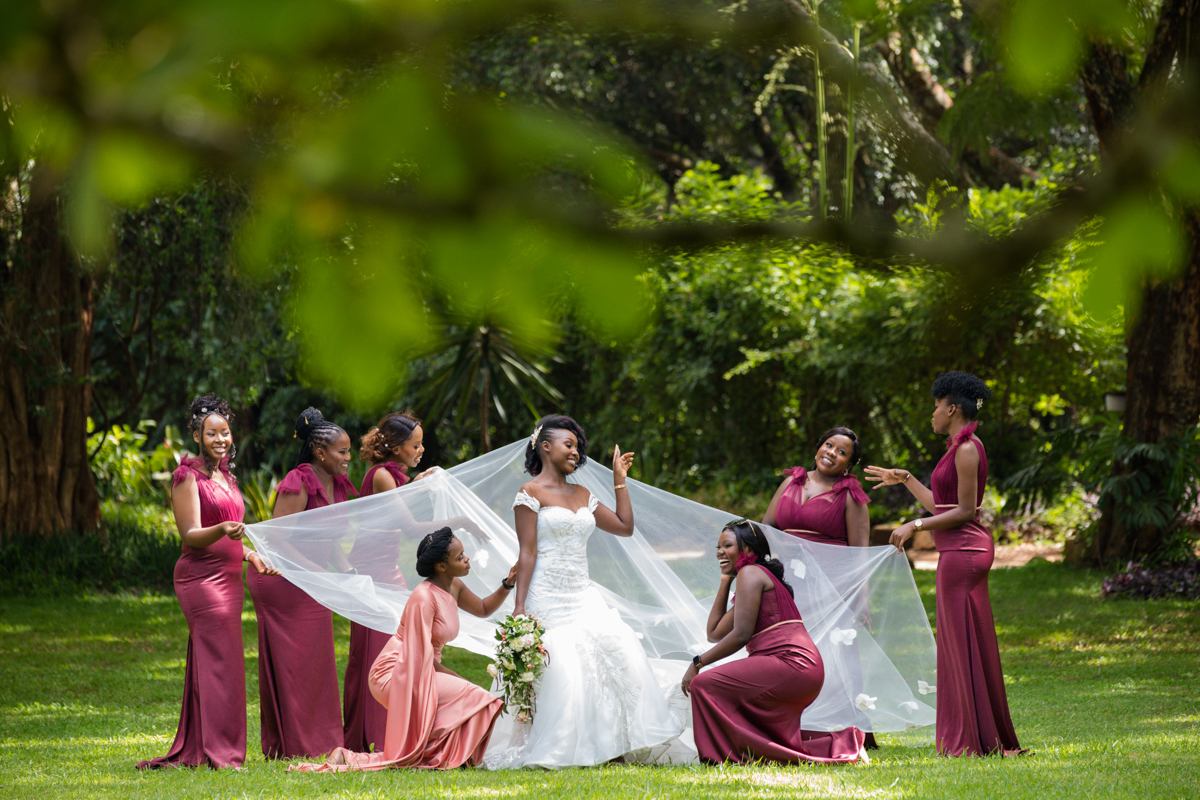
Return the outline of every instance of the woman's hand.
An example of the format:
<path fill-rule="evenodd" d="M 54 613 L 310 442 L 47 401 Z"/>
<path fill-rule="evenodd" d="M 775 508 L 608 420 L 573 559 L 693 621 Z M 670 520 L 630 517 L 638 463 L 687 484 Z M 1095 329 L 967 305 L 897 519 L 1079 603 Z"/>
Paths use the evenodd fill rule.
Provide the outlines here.
<path fill-rule="evenodd" d="M 736 577 L 736 565 L 731 561 L 727 561 L 723 562 L 719 562 L 721 579 L 723 583 L 731 583 Z"/>
<path fill-rule="evenodd" d="M 900 552 L 903 552 L 905 542 L 915 533 L 916 529 L 914 521 L 909 521 L 896 528 L 892 533 L 889 540 L 892 545 L 897 547 Z"/>
<path fill-rule="evenodd" d="M 436 471 L 441 468 L 436 466 L 425 470 L 420 473 L 411 480 L 413 481 L 417 481 L 422 479 Z"/>
<path fill-rule="evenodd" d="M 220 523 L 219 527 L 223 535 L 232 540 L 241 540 L 244 534 L 245 526 L 243 522 L 229 521 Z"/>
<path fill-rule="evenodd" d="M 247 562 L 255 569 L 258 574 L 263 575 L 270 575 L 277 576 L 280 574 L 278 570 L 272 568 L 267 565 L 260 555 L 252 550 L 246 557 Z"/>
<path fill-rule="evenodd" d="M 893 469 L 874 466 L 867 466 L 864 470 L 866 479 L 876 484 L 871 488 L 878 488 L 881 486 L 890 486 L 906 483 L 911 477 L 911 473 L 903 469 Z"/>
<path fill-rule="evenodd" d="M 614 450 L 612 466 L 613 473 L 614 485 L 617 485 L 625 483 L 634 456 L 633 452 L 622 454 L 618 446 L 614 446 Z"/>
<path fill-rule="evenodd" d="M 699 669 L 692 662 L 685 672 L 682 680 L 681 687 L 683 693 L 685 697 L 690 697 L 690 686 L 695 677 L 699 674 Z"/>
<path fill-rule="evenodd" d="M 517 570 L 517 564 L 514 563 L 511 568 L 504 582 L 515 587 L 516 578 Z"/>

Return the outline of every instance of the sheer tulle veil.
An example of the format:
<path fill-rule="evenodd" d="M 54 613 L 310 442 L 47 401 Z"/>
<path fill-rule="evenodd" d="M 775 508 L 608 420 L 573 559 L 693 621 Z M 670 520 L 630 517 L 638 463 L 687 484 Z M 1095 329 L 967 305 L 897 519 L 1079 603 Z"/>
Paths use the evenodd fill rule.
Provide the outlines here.
<path fill-rule="evenodd" d="M 522 440 L 448 470 L 439 470 L 400 489 L 248 526 L 247 535 L 271 565 L 321 604 L 350 619 L 380 631 L 394 632 L 409 591 L 395 579 L 397 563 L 410 587 L 420 581 L 414 570 L 416 546 L 425 534 L 446 524 L 455 529 L 472 562 L 466 584 L 480 596 L 493 592 L 517 558 L 518 546 L 513 524 L 512 498 L 529 477 L 523 470 L 526 441 Z M 805 730 L 836 730 L 855 723 L 875 731 L 902 731 L 934 724 L 935 642 L 907 560 L 892 547 L 855 548 L 813 544 L 765 527 L 773 554 L 783 562 L 806 626 L 825 659 L 826 680 L 820 697 L 804 714 Z M 628 485 L 637 525 L 633 537 L 621 538 L 597 532 L 588 542 L 589 573 L 605 599 L 638 634 L 649 658 L 681 675 L 693 655 L 709 649 L 704 626 L 719 579 L 714 547 L 718 534 L 731 515 L 630 479 Z M 452 644 L 486 656 L 493 655 L 495 622 L 512 610 L 511 598 L 489 621 L 462 614 L 461 633 Z M 591 459 L 571 477 L 611 508 L 615 506 L 611 471 Z M 301 556 L 297 543 L 314 540 L 337 540 L 350 564 L 316 564 Z M 862 712 L 856 720 L 846 719 L 850 706 Z"/>

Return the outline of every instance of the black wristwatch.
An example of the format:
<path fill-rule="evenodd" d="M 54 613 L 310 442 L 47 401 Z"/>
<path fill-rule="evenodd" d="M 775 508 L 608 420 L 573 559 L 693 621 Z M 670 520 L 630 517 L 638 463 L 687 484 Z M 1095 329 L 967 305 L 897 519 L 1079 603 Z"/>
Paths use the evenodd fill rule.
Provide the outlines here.
<path fill-rule="evenodd" d="M 692 664 L 696 667 L 697 671 L 701 669 L 703 665 L 700 655 L 695 655 L 692 660 Z"/>
<path fill-rule="evenodd" d="M 515 582 L 513 585 L 509 585 L 506 580 L 507 579 L 502 579 L 501 584 L 504 589 L 508 591 L 512 591 L 515 587 Z"/>

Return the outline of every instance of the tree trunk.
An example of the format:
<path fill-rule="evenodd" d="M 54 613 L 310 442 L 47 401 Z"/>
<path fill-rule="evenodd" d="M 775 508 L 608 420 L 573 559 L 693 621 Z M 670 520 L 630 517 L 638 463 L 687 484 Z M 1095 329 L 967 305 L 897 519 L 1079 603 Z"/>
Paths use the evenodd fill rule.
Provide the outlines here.
<path fill-rule="evenodd" d="M 1149 283 L 1144 287 L 1142 307 L 1127 336 L 1126 407 L 1123 424 L 1124 435 L 1140 442 L 1156 443 L 1200 422 L 1200 211 L 1193 211 L 1184 218 L 1190 241 L 1190 258 L 1182 276 L 1176 280 Z M 1119 509 L 1112 505 L 1103 509 L 1095 543 L 1088 559 L 1099 566 L 1139 559 L 1153 552 L 1162 541 L 1163 532 L 1153 527 L 1131 529 L 1121 522 Z"/>
<path fill-rule="evenodd" d="M 6 263 L 0 263 L 0 533 L 82 531 L 99 527 L 99 500 L 90 470 L 87 449 L 87 420 L 90 408 L 90 353 L 92 333 L 92 279 L 80 269 L 66 242 L 62 226 L 60 195 L 35 183 L 27 206 L 18 213 L 15 199 L 5 215 L 20 232 L 20 238 L 9 236 Z"/>

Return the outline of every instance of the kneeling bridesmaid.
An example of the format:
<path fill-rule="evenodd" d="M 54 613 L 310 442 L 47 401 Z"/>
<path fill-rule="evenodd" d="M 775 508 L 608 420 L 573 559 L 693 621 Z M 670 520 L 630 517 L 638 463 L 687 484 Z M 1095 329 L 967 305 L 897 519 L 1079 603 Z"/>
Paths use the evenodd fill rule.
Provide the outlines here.
<path fill-rule="evenodd" d="M 718 538 L 717 556 L 721 566 L 721 581 L 708 622 L 708 638 L 717 645 L 695 658 L 683 677 L 683 691 L 691 697 L 694 737 L 701 761 L 710 763 L 766 761 L 780 763 L 847 763 L 857 761 L 863 753 L 864 733 L 854 726 L 832 733 L 803 732 L 801 713 L 816 700 L 824 682 L 824 662 L 803 624 L 789 585 L 783 581 L 783 565 L 771 556 L 767 541 L 757 525 L 744 519 L 729 523 Z M 733 654 L 745 645 L 748 657 L 698 673 L 700 668 Z M 736 608 L 727 611 L 729 589 L 736 579 Z"/>
<path fill-rule="evenodd" d="M 460 579 L 469 573 L 470 565 L 462 544 L 447 527 L 426 536 L 418 547 L 416 572 L 427 579 L 416 587 L 406 602 L 398 630 L 375 660 L 368 683 L 373 696 L 388 710 L 383 752 L 357 753 L 339 747 L 323 764 L 299 764 L 288 769 L 313 772 L 381 769 L 391 767 L 449 769 L 480 764 L 497 718 L 503 707 L 502 700 L 441 665 L 443 645 L 457 637 L 459 630 L 459 608 L 475 616 L 486 617 L 495 612 L 511 591 L 515 565 L 495 593 L 480 600 Z"/>

